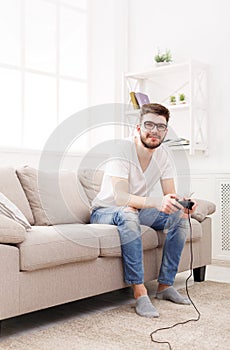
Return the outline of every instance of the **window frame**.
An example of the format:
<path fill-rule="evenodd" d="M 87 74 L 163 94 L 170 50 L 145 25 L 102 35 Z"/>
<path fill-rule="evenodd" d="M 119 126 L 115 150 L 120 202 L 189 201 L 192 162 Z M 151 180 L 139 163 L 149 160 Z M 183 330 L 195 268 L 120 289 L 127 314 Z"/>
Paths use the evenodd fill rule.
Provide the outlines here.
<path fill-rule="evenodd" d="M 86 100 L 87 106 L 89 103 L 89 4 L 88 0 L 85 0 L 86 4 L 85 8 L 78 7 L 62 0 L 39 0 L 43 2 L 55 4 L 56 32 L 56 70 L 54 73 L 43 70 L 30 68 L 26 66 L 25 51 L 26 53 L 26 25 L 25 27 L 26 19 L 26 0 L 21 0 L 20 5 L 20 35 L 21 39 L 20 52 L 20 64 L 11 64 L 6 62 L 0 61 L 0 68 L 11 71 L 18 71 L 21 75 L 21 89 L 20 93 L 21 109 L 18 113 L 17 118 L 20 118 L 20 141 L 18 145 L 14 146 L 10 145 L 11 141 L 7 144 L 0 143 L 0 149 L 6 150 L 7 148 L 18 150 L 29 150 L 37 152 L 42 150 L 43 144 L 39 147 L 35 147 L 25 144 L 25 107 L 26 103 L 25 82 L 25 78 L 26 74 L 30 73 L 45 77 L 43 76 L 54 78 L 56 86 L 56 125 L 53 127 L 57 127 L 62 120 L 64 119 L 60 117 L 61 102 L 60 104 L 60 85 L 61 81 L 75 82 L 85 84 L 87 93 Z M 60 15 L 62 9 L 66 9 L 86 15 L 86 32 L 85 34 L 87 38 L 86 57 L 87 61 L 86 66 L 86 79 L 75 76 L 61 74 L 60 69 Z"/>

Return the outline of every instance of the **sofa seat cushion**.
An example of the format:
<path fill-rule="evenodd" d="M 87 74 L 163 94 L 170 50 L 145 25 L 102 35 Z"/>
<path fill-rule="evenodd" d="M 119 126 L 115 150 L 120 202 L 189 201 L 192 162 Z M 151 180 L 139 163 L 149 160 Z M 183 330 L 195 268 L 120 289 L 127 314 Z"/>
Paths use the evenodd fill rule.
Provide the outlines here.
<path fill-rule="evenodd" d="M 121 257 L 121 253 L 120 240 L 119 234 L 115 225 L 101 224 L 90 224 L 86 226 L 91 227 L 94 236 L 98 238 L 100 243 L 100 256 L 105 257 L 107 256 L 112 257 Z M 156 231 L 146 226 L 142 225 L 141 226 L 142 238 L 143 246 L 143 250 L 148 250 L 156 248 L 158 245 L 158 239 Z"/>
<path fill-rule="evenodd" d="M 25 271 L 29 271 L 46 268 L 69 263 L 85 261 L 95 259 L 99 256 L 99 239 L 93 235 L 91 230 L 86 225 L 80 224 L 66 224 L 68 225 L 44 226 L 35 226 L 28 232 L 26 232 L 26 239 L 22 243 L 18 245 L 20 252 L 20 270 Z"/>

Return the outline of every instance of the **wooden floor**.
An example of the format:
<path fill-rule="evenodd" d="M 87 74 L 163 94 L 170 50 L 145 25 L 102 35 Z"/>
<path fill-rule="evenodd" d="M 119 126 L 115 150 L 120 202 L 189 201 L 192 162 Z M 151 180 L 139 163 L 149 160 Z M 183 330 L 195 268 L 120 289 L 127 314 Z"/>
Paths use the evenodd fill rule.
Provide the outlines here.
<path fill-rule="evenodd" d="M 1 339 L 6 339 L 10 337 L 14 337 L 48 327 L 79 317 L 84 317 L 92 313 L 101 312 L 105 311 L 109 309 L 118 307 L 121 305 L 135 302 L 134 301 L 131 288 L 128 288 L 108 293 L 78 301 L 39 311 L 5 320 L 2 323 Z M 230 261 L 213 261 L 212 265 L 207 267 L 206 280 L 209 280 L 230 283 Z M 183 288 L 185 285 L 185 281 L 189 274 L 189 271 L 177 275 L 174 285 L 177 289 Z M 155 295 L 157 284 L 156 280 L 146 284 L 150 296 Z M 189 281 L 189 286 L 194 283 L 192 277 Z"/>

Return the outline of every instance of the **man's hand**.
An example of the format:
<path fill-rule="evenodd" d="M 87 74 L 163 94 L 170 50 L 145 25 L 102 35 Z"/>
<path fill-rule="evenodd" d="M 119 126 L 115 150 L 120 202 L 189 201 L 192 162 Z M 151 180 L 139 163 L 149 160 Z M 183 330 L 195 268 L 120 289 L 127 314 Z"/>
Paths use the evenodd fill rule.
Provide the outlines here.
<path fill-rule="evenodd" d="M 187 218 L 189 213 L 190 216 L 196 209 L 197 207 L 197 202 L 193 200 L 191 201 L 194 203 L 191 210 L 188 209 L 183 207 L 184 213 L 182 217 L 185 218 Z M 188 200 L 188 198 L 183 198 L 186 200 Z"/>
<path fill-rule="evenodd" d="M 183 211 L 183 213 L 184 213 L 182 217 L 187 217 L 187 214 L 192 214 L 195 210 L 197 206 L 197 203 L 193 201 L 194 203 L 194 204 L 191 210 L 187 210 L 189 209 L 183 207 L 177 200 L 178 198 L 176 194 L 168 194 L 164 196 L 163 199 L 161 203 L 157 209 L 167 214 L 171 214 L 179 210 Z"/>
<path fill-rule="evenodd" d="M 176 201 L 177 197 L 176 194 L 166 194 L 168 195 L 164 195 L 161 203 L 157 209 L 167 214 L 171 214 L 181 209 L 185 209 Z"/>

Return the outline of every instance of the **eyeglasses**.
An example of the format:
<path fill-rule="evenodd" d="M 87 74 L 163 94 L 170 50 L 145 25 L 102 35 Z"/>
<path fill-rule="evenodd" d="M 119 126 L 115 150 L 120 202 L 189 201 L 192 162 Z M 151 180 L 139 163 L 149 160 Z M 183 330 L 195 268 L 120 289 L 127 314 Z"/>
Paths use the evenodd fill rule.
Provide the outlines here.
<path fill-rule="evenodd" d="M 155 126 L 158 132 L 162 132 L 166 131 L 167 127 L 167 124 L 159 123 L 155 123 L 151 121 L 145 121 L 144 123 L 144 127 L 145 129 L 150 131 L 154 130 Z"/>

